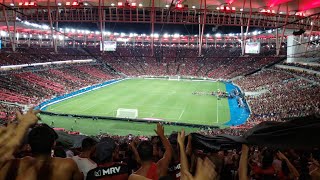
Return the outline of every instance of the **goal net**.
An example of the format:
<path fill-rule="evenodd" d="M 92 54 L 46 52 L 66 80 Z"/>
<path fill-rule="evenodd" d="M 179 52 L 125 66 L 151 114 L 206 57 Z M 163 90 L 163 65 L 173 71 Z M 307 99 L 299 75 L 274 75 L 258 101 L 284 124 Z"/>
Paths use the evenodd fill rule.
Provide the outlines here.
<path fill-rule="evenodd" d="M 169 80 L 174 80 L 179 81 L 180 80 L 180 76 L 169 76 Z"/>
<path fill-rule="evenodd" d="M 130 118 L 134 119 L 138 117 L 138 110 L 136 109 L 131 109 L 119 108 L 117 111 L 116 117 L 121 118 Z"/>

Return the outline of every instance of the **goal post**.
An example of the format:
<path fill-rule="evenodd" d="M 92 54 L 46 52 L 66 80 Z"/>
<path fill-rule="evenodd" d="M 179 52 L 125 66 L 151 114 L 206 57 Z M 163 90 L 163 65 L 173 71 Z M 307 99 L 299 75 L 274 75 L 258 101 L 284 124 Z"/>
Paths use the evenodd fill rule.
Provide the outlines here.
<path fill-rule="evenodd" d="M 174 80 L 179 81 L 180 80 L 180 76 L 176 75 L 178 76 L 169 76 L 169 79 L 167 80 Z"/>
<path fill-rule="evenodd" d="M 133 109 L 119 108 L 117 111 L 116 117 L 120 118 L 124 118 L 135 119 L 138 117 L 138 109 Z"/>

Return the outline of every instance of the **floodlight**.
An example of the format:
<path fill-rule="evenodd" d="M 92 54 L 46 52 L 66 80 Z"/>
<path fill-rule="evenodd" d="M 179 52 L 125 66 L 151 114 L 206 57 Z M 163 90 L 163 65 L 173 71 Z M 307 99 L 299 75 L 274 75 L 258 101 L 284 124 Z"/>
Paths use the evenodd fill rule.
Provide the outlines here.
<path fill-rule="evenodd" d="M 183 8 L 183 5 L 181 4 L 177 4 L 176 7 L 179 8 Z"/>

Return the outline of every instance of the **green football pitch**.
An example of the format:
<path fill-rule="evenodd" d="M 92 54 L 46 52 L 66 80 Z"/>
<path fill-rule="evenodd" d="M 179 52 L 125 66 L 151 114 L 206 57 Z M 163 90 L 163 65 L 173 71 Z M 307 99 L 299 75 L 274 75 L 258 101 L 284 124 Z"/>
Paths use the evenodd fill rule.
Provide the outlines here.
<path fill-rule="evenodd" d="M 222 91 L 226 90 L 224 83 L 219 82 L 199 81 L 175 81 L 155 79 L 129 79 L 77 96 L 47 107 L 47 111 L 51 112 L 84 115 L 108 116 L 115 117 L 118 108 L 134 109 L 138 109 L 138 119 L 149 118 L 160 119 L 164 121 L 206 125 L 221 126 L 230 119 L 230 114 L 228 101 L 225 97 L 219 100 L 214 96 L 208 95 L 196 95 L 192 92 L 205 92 L 209 93 L 218 89 Z M 53 121 L 55 127 L 60 127 L 77 131 L 90 135 L 94 135 L 101 132 L 121 135 L 136 134 L 151 135 L 156 124 L 148 123 L 128 122 L 116 120 L 100 120 L 94 121 L 91 119 L 80 119 L 75 122 L 75 118 L 69 117 L 62 117 L 42 115 L 42 120 L 50 125 Z M 182 126 L 172 126 L 168 125 L 166 128 L 167 133 L 180 130 Z M 183 127 L 189 132 L 198 130 L 195 128 Z"/>

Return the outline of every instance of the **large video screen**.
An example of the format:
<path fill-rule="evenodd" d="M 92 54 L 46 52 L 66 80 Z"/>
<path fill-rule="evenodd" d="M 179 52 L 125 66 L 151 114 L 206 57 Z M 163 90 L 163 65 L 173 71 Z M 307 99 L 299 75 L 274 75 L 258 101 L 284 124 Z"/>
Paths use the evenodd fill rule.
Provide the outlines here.
<path fill-rule="evenodd" d="M 100 41 L 100 51 L 116 51 L 116 45 L 117 47 L 116 41 L 106 41 L 102 42 L 104 43 L 102 47 L 102 43 Z"/>
<path fill-rule="evenodd" d="M 248 54 L 259 54 L 260 52 L 260 42 L 247 42 L 245 48 L 245 53 Z"/>

